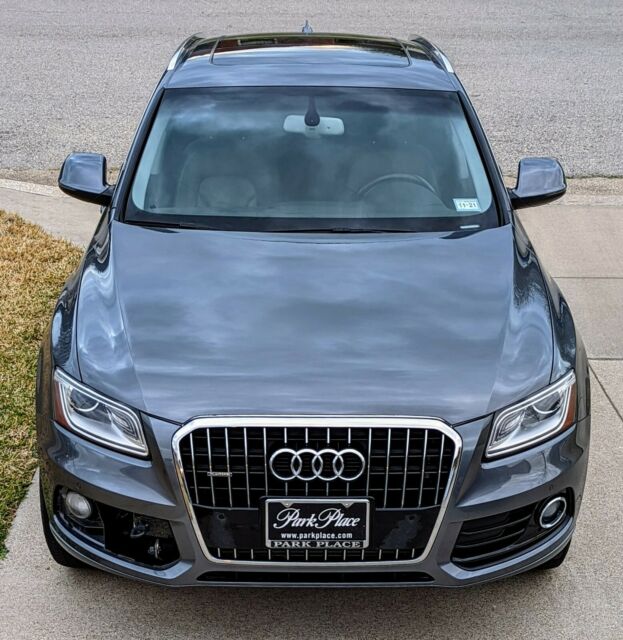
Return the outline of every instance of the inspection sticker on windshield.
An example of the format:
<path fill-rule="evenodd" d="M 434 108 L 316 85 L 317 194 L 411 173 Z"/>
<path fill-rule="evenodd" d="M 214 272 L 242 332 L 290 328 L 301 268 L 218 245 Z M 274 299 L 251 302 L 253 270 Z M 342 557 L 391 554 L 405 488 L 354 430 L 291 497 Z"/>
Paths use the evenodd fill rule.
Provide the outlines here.
<path fill-rule="evenodd" d="M 457 212 L 481 212 L 481 208 L 478 199 L 464 199 L 455 198 L 453 201 Z"/>

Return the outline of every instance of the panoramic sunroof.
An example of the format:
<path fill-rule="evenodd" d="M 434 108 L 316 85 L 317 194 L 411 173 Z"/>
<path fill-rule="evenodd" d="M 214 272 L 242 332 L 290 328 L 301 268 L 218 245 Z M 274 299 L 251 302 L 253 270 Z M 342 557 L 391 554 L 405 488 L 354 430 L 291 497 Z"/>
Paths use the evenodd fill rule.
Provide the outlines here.
<path fill-rule="evenodd" d="M 213 62 L 217 65 L 323 63 L 331 62 L 345 64 L 359 64 L 389 66 L 407 66 L 409 61 L 402 47 L 397 43 L 381 40 L 317 36 L 312 38 L 289 36 L 259 36 L 247 38 L 230 38 L 219 41 L 214 52 Z"/>

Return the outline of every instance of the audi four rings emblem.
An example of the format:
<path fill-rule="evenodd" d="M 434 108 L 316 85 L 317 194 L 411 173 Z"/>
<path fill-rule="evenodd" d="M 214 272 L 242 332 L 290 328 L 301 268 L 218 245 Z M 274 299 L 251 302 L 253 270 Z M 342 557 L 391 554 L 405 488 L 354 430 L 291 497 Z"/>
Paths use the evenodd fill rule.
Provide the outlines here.
<path fill-rule="evenodd" d="M 309 448 L 303 448 L 296 450 L 289 448 L 281 448 L 270 456 L 269 464 L 272 474 L 281 481 L 287 482 L 296 479 L 307 482 L 317 479 L 326 482 L 338 479 L 348 482 L 356 480 L 365 472 L 365 458 L 360 452 L 352 448 L 338 450 L 331 448 L 324 448 L 320 450 Z"/>

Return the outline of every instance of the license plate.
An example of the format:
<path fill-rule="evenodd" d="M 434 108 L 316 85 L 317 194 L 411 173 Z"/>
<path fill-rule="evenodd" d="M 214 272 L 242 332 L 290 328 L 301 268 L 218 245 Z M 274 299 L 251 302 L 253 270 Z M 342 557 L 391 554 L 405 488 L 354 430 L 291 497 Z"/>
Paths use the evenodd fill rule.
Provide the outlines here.
<path fill-rule="evenodd" d="M 363 549 L 369 546 L 370 501 L 366 499 L 336 499 L 310 498 L 306 499 L 270 498 L 265 501 L 265 529 L 266 547 L 274 549 Z"/>

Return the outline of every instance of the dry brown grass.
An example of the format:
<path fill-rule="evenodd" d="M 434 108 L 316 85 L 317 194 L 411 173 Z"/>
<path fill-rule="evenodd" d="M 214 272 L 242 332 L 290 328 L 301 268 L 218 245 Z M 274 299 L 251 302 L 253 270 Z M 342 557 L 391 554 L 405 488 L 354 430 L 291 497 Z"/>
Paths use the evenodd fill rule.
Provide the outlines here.
<path fill-rule="evenodd" d="M 57 297 L 66 279 L 79 263 L 82 251 L 68 242 L 54 238 L 35 225 L 26 222 L 17 216 L 0 211 L 0 557 L 5 552 L 4 543 L 12 517 L 30 482 L 36 465 L 35 452 L 35 437 L 34 386 L 37 355 L 42 335 L 49 320 Z"/>

